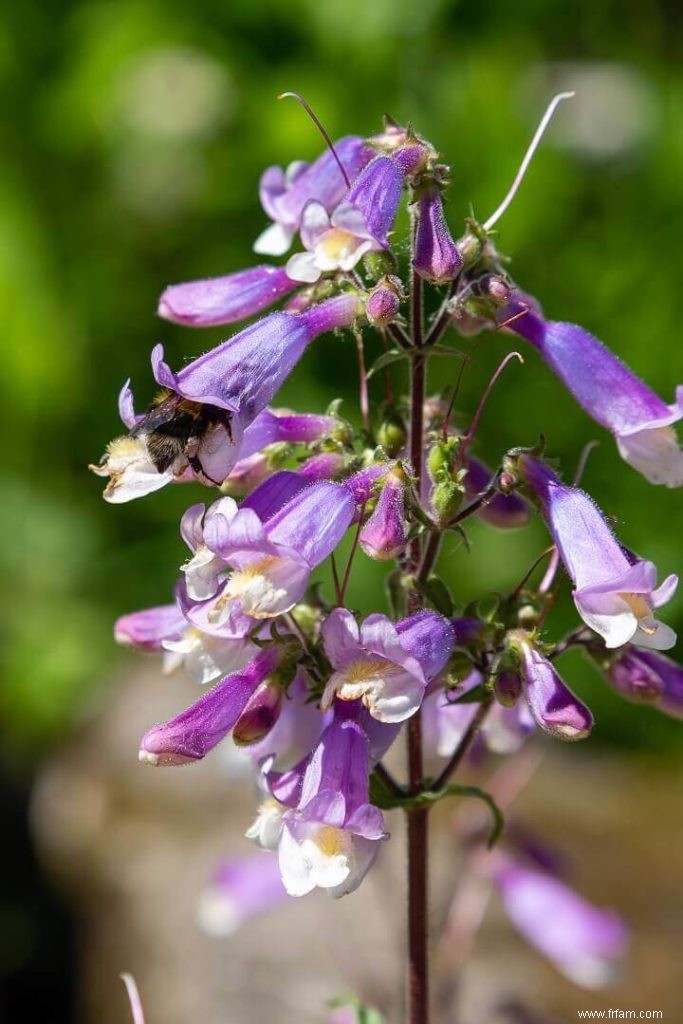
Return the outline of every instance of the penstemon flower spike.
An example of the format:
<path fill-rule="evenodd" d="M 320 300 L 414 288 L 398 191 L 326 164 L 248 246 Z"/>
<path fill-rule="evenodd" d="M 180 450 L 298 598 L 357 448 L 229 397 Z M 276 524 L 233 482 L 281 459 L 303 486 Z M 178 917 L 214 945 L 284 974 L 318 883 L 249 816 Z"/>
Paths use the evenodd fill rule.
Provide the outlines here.
<path fill-rule="evenodd" d="M 657 586 L 655 566 L 624 548 L 591 498 L 577 486 L 587 451 L 571 487 L 543 459 L 544 444 L 512 449 L 506 437 L 482 462 L 477 428 L 487 400 L 516 351 L 506 354 L 470 409 L 455 409 L 465 368 L 473 373 L 479 341 L 467 348 L 452 395 L 426 391 L 440 383 L 430 357 L 455 353 L 444 337 L 450 328 L 467 337 L 486 328 L 530 342 L 587 413 L 614 434 L 621 455 L 653 483 L 683 484 L 682 458 L 672 426 L 682 415 L 682 400 L 668 407 L 600 342 L 575 325 L 545 320 L 537 302 L 513 284 L 490 234 L 512 202 L 558 104 L 572 93 L 553 97 L 504 200 L 482 226 L 470 221 L 455 242 L 444 203 L 450 175 L 432 143 L 390 119 L 377 135 L 332 140 L 303 96 L 288 92 L 308 112 L 328 147 L 313 163 L 268 168 L 260 178 L 259 199 L 271 222 L 254 248 L 278 257 L 300 242 L 284 265 L 265 263 L 220 277 L 170 286 L 160 295 L 159 317 L 194 328 L 233 323 L 284 303 L 174 373 L 158 345 L 152 353 L 153 373 L 163 392 L 144 414 L 136 413 L 128 382 L 119 394 L 119 414 L 129 433 L 111 444 L 95 472 L 108 479 L 104 499 L 119 504 L 175 482 L 219 488 L 205 505 L 192 499 L 179 527 L 187 552 L 171 602 L 119 616 L 114 637 L 124 646 L 162 656 L 164 671 L 182 668 L 205 690 L 189 708 L 144 732 L 138 756 L 149 765 L 179 765 L 200 761 L 224 741 L 238 745 L 264 798 L 245 834 L 272 855 L 228 861 L 204 893 L 201 916 L 206 930 L 222 935 L 287 898 L 322 888 L 335 898 L 356 891 L 389 837 L 383 812 L 398 807 L 407 814 L 408 886 L 407 1021 L 429 1024 L 427 938 L 428 812 L 433 803 L 452 796 L 479 798 L 501 826 L 495 791 L 453 781 L 465 763 L 485 778 L 490 756 L 511 757 L 528 744 L 589 739 L 594 718 L 555 663 L 569 647 L 580 647 L 619 695 L 683 719 L 683 668 L 661 653 L 675 642 L 675 633 L 654 614 L 675 593 L 676 575 Z M 479 828 L 463 841 L 463 858 L 476 883 L 498 891 L 513 923 L 562 973 L 585 987 L 605 983 L 625 947 L 625 931 L 615 915 L 590 906 L 509 837 L 488 854 Z M 456 530 L 464 543 L 475 516 L 488 528 L 523 529 L 535 511 L 551 533 L 550 566 L 538 583 L 537 560 L 509 594 L 486 595 L 459 612 L 438 562 L 443 537 Z M 341 338 L 357 346 L 361 383 L 358 407 L 342 420 L 337 406 L 295 413 L 274 407 L 278 393 L 314 340 L 332 364 Z M 389 611 L 354 607 L 359 564 L 365 559 L 394 564 L 386 577 Z M 551 608 L 565 577 L 555 573 L 561 561 L 570 580 L 579 625 L 554 640 Z M 407 769 L 403 778 L 382 761 L 400 736 L 406 740 Z M 397 395 L 392 364 L 400 359 L 408 365 L 409 394 Z M 409 259 L 396 233 L 402 203 L 410 213 Z M 375 398 L 374 369 L 384 369 L 384 403 Z M 334 587 L 322 585 L 316 574 L 329 559 Z M 548 917 L 562 916 L 568 928 L 557 929 Z M 381 358 L 370 366 L 375 334 Z"/>

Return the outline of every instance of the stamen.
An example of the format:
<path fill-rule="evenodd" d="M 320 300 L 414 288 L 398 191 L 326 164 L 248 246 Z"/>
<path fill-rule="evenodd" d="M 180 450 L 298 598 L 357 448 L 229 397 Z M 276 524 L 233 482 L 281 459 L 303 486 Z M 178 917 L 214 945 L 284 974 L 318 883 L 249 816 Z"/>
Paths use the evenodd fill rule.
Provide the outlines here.
<path fill-rule="evenodd" d="M 551 121 L 556 109 L 562 100 L 575 97 L 575 91 L 559 93 L 551 100 L 538 126 L 511 186 L 504 199 L 494 212 L 483 224 L 484 230 L 489 231 L 506 211 L 514 198 L 523 180 L 527 170 L 546 129 Z"/>
<path fill-rule="evenodd" d="M 281 93 L 277 97 L 278 101 L 287 98 L 293 98 L 302 106 L 318 129 L 335 160 L 339 168 L 346 185 L 349 190 L 351 187 L 351 183 L 344 167 L 336 151 L 330 136 L 308 103 L 299 93 L 291 91 Z"/>
<path fill-rule="evenodd" d="M 144 1016 L 140 996 L 135 980 L 131 974 L 123 972 L 120 976 L 126 987 L 130 1005 L 133 1024 L 145 1024 Z"/>

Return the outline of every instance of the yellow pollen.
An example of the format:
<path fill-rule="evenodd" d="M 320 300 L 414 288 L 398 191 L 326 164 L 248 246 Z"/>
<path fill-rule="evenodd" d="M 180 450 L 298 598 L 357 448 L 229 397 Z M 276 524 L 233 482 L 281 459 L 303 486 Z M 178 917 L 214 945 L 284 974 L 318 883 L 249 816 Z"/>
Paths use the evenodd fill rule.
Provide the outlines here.
<path fill-rule="evenodd" d="M 336 262 L 341 258 L 348 253 L 349 249 L 355 246 L 356 242 L 356 237 L 349 232 L 338 228 L 327 231 L 319 244 L 320 248 L 327 258 Z"/>
<path fill-rule="evenodd" d="M 658 627 L 658 623 L 652 618 L 652 609 L 650 605 L 643 595 L 631 593 L 621 593 L 619 596 L 624 600 L 632 612 L 638 620 L 639 629 L 648 636 L 656 634 Z"/>
<path fill-rule="evenodd" d="M 268 572 L 279 560 L 276 556 L 265 556 L 264 558 L 240 570 L 234 571 L 229 578 L 224 597 L 227 599 L 240 594 L 246 590 L 252 581 L 258 577 L 266 576 Z"/>
<path fill-rule="evenodd" d="M 344 853 L 345 841 L 345 835 L 342 830 L 329 826 L 324 826 L 318 832 L 315 838 L 315 843 L 324 855 L 330 857 Z"/>
<path fill-rule="evenodd" d="M 355 684 L 363 682 L 381 673 L 386 673 L 386 670 L 392 667 L 386 660 L 379 658 L 374 659 L 360 659 L 352 662 L 343 669 L 343 675 L 346 682 L 350 684 Z"/>

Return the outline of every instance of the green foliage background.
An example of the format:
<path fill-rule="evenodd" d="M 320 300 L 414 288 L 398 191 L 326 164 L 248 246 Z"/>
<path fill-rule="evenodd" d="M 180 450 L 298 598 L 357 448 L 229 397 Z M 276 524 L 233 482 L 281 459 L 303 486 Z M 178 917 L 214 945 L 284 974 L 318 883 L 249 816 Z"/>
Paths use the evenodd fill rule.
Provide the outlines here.
<path fill-rule="evenodd" d="M 680 125 L 681 74 L 675 62 L 681 36 L 675 7 L 655 0 L 600 3 L 527 0 L 522 3 L 371 0 L 261 0 L 259 4 L 198 0 L 190 5 L 158 0 L 26 0 L 6 6 L 0 28 L 0 90 L 4 109 L 0 174 L 0 307 L 3 312 L 2 402 L 5 433 L 1 506 L 5 525 L 0 555 L 3 590 L 3 757 L 17 760 L 39 751 L 70 728 L 101 690 L 117 657 L 110 632 L 114 615 L 167 599 L 183 554 L 176 525 L 184 506 L 205 496 L 198 487 L 172 488 L 132 505 L 108 508 L 100 498 L 101 484 L 85 470 L 119 429 L 115 393 L 129 374 L 143 403 L 150 397 L 149 350 L 162 339 L 173 366 L 224 338 L 225 331 L 189 332 L 154 319 L 155 300 L 167 282 L 222 273 L 250 265 L 252 241 L 264 225 L 255 189 L 264 166 L 316 155 L 321 147 L 315 131 L 296 104 L 274 102 L 279 91 L 295 88 L 307 96 L 333 135 L 376 131 L 385 110 L 431 137 L 454 169 L 448 213 L 456 230 L 471 208 L 484 217 L 503 195 L 544 105 L 558 82 L 592 90 L 595 64 L 618 71 L 636 92 L 613 95 L 607 125 L 635 117 L 636 137 L 612 152 L 562 144 L 562 114 L 501 227 L 501 249 L 513 255 L 512 274 L 555 318 L 578 321 L 607 342 L 669 400 L 683 373 L 680 345 L 680 187 L 683 153 Z M 479 450 L 492 464 L 509 445 L 531 442 L 542 431 L 570 474 L 582 444 L 596 436 L 603 442 L 590 461 L 584 483 L 618 524 L 624 542 L 670 571 L 681 570 L 681 494 L 651 487 L 619 460 L 612 442 L 581 413 L 531 351 L 524 366 L 509 368 L 485 414 L 478 437 Z M 441 566 L 461 598 L 514 584 L 546 542 L 541 527 L 505 536 L 478 524 L 471 532 L 471 555 L 450 542 Z M 578 659 L 566 663 L 567 676 L 598 713 L 597 739 L 662 749 L 680 747 L 679 730 L 657 713 L 620 703 Z M 342 394 L 347 412 L 354 406 L 355 366 L 351 346 L 326 338 L 287 384 L 282 403 L 315 411 Z M 483 347 L 465 381 L 461 403 L 464 418 L 507 345 L 500 337 Z M 354 575 L 350 598 L 366 610 L 380 599 L 382 570 L 365 562 Z M 551 629 L 572 622 L 567 604 L 554 612 Z M 669 607 L 669 622 L 683 628 L 683 601 Z M 456 367 L 438 361 L 438 384 L 445 384 Z"/>

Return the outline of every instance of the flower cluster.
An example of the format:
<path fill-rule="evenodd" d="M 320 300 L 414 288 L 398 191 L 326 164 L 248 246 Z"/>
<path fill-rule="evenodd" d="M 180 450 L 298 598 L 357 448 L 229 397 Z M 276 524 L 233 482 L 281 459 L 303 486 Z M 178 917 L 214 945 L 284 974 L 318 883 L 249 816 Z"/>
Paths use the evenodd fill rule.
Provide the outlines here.
<path fill-rule="evenodd" d="M 683 670 L 660 653 L 674 644 L 676 635 L 656 614 L 675 592 L 675 575 L 658 584 L 656 567 L 623 546 L 589 495 L 562 482 L 537 448 L 500 450 L 495 471 L 470 453 L 481 406 L 465 430 L 445 393 L 427 397 L 424 382 L 430 354 L 447 355 L 449 337 L 499 329 L 529 341 L 585 411 L 615 436 L 620 455 L 652 483 L 683 485 L 683 459 L 671 424 L 683 415 L 683 388 L 675 405 L 666 405 L 604 346 L 579 326 L 544 319 L 538 304 L 513 281 L 495 247 L 490 227 L 469 222 L 458 239 L 450 233 L 444 199 L 450 173 L 431 144 L 413 131 L 390 123 L 375 137 L 344 137 L 310 165 L 300 161 L 263 172 L 259 198 L 270 223 L 254 245 L 259 254 L 287 257 L 283 265 L 263 264 L 224 276 L 167 287 L 159 300 L 160 317 L 198 329 L 260 317 L 175 372 L 158 346 L 152 351 L 152 373 L 161 391 L 144 412 L 136 413 L 128 381 L 118 399 L 126 434 L 111 443 L 95 472 L 107 479 L 104 498 L 118 504 L 180 482 L 214 488 L 214 500 L 188 507 L 179 528 L 188 550 L 170 603 L 120 617 L 115 638 L 140 650 L 161 652 L 168 670 L 181 665 L 207 690 L 190 708 L 144 733 L 140 760 L 158 766 L 199 761 L 228 736 L 248 754 L 263 800 L 246 834 L 265 850 L 276 851 L 280 882 L 270 873 L 252 887 L 244 864 L 229 873 L 255 905 L 321 887 L 337 897 L 357 888 L 388 836 L 384 810 L 447 795 L 450 772 L 470 750 L 512 753 L 537 729 L 565 741 L 588 736 L 593 715 L 561 678 L 554 661 L 568 646 L 581 645 L 620 694 L 682 716 Z M 531 572 L 514 592 L 458 610 L 446 582 L 434 572 L 441 539 L 475 515 L 496 529 L 521 529 L 536 511 L 548 525 L 552 566 L 539 587 L 530 587 Z M 336 402 L 326 411 L 298 413 L 271 406 L 280 388 L 312 343 L 333 352 L 350 335 L 359 353 L 361 429 L 340 418 Z M 541 943 L 554 960 L 566 959 L 571 934 L 584 943 L 585 917 L 574 910 L 559 881 L 541 880 L 501 852 L 490 873 L 519 929 L 530 935 L 538 929 L 534 889 L 572 928 L 545 932 Z M 350 608 L 346 596 L 350 575 L 361 559 L 396 563 L 387 577 L 390 613 Z M 558 559 L 567 571 L 580 623 L 569 636 L 554 642 L 544 630 Z M 403 730 L 413 745 L 408 784 L 397 783 L 382 761 Z M 410 403 L 395 398 L 391 364 L 405 358 L 411 369 Z M 405 201 L 411 221 L 411 265 L 394 238 L 396 219 Z M 380 341 L 373 385 L 386 385 L 384 402 L 370 405 L 365 355 Z M 331 558 L 334 587 L 329 593 L 312 586 L 312 574 Z M 431 288 L 439 305 L 430 322 L 423 320 L 422 295 Z M 422 757 L 443 759 L 436 782 L 422 774 Z M 605 945 L 621 945 L 620 928 L 605 922 Z M 571 970 L 577 976 L 595 967 L 586 960 Z"/>

